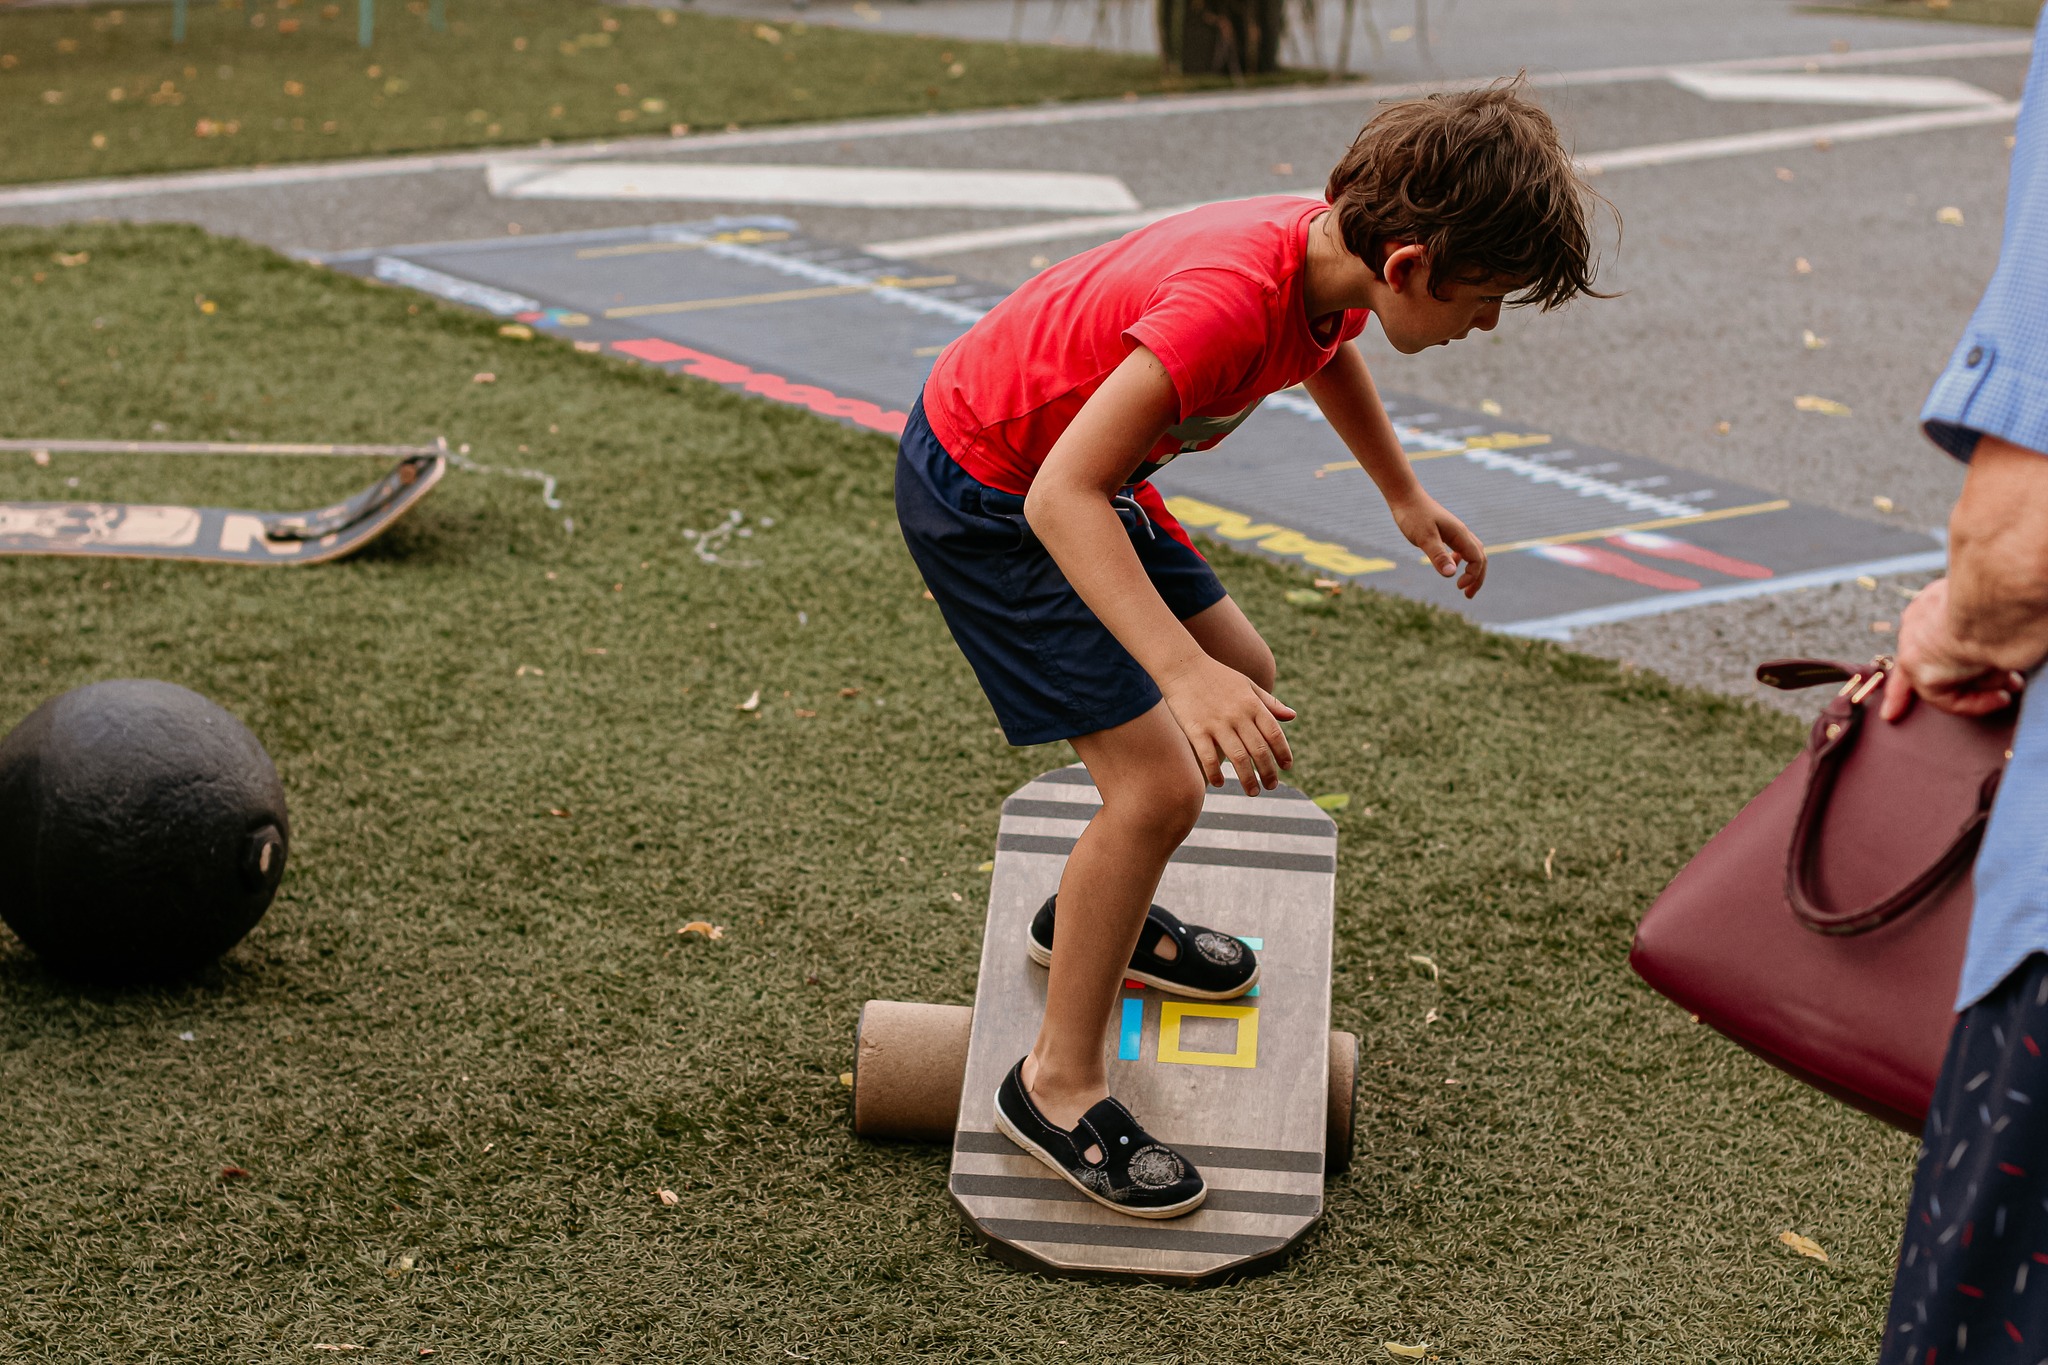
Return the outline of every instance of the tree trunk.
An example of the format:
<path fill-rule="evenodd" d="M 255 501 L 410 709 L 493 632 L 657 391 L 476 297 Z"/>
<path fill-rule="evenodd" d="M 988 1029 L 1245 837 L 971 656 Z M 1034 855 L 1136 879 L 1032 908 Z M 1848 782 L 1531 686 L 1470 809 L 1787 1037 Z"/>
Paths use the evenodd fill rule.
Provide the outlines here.
<path fill-rule="evenodd" d="M 1187 75 L 1244 75 L 1277 71 L 1284 18 L 1284 0 L 1157 0 L 1161 49 L 1169 67 Z"/>

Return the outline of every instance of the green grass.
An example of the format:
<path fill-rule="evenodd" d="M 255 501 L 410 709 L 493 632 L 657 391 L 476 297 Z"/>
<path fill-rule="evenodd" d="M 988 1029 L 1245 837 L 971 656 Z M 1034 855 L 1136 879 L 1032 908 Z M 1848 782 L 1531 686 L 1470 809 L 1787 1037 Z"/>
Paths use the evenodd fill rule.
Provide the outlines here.
<path fill-rule="evenodd" d="M 1807 5 L 1800 7 L 1813 12 L 1842 12 L 1888 18 L 1907 18 L 2033 29 L 2039 18 L 2043 0 L 1841 0 L 1840 3 Z"/>
<path fill-rule="evenodd" d="M 243 717 L 270 748 L 292 797 L 295 844 L 280 899 L 254 935 L 200 982 L 128 994 L 70 987 L 0 936 L 0 1358 L 52 1361 L 309 1361 L 311 1343 L 361 1343 L 360 1359 L 464 1361 L 1374 1361 L 1384 1340 L 1428 1340 L 1444 1362 L 1868 1361 L 1875 1348 L 1914 1143 L 1781 1078 L 1648 993 L 1623 965 L 1633 920 L 1669 877 L 1799 746 L 1794 721 L 1370 593 L 1290 607 L 1288 571 L 1218 551 L 1225 581 L 1277 647 L 1303 788 L 1344 793 L 1334 1017 L 1364 1040 L 1358 1158 L 1299 1257 L 1274 1275 L 1200 1293 L 1045 1280 L 1000 1266 L 966 1241 L 945 1193 L 943 1150 L 856 1141 L 846 1122 L 853 1022 L 863 999 L 970 1000 L 999 801 L 1066 749 L 1009 750 L 913 572 L 891 519 L 891 442 L 698 383 L 495 333 L 495 323 L 179 228 L 0 229 L 0 410 L 15 435 L 407 441 L 444 433 L 484 460 L 557 472 L 575 534 L 524 483 L 458 472 L 367 554 L 312 570 L 0 558 L 0 727 L 58 691 L 109 676 L 158 676 L 200 689 Z M 372 467 L 325 461 L 99 459 L 0 457 L 0 496 L 189 499 L 300 508 L 367 481 Z M 707 566 L 678 534 L 737 509 L 759 522 L 752 569 Z M 1833 1263 L 1800 1260 L 1773 1240 L 1788 1227 L 1819 1238 Z M 698 918 L 727 928 L 719 942 L 676 933 Z"/>
<path fill-rule="evenodd" d="M 972 42 L 601 5 L 582 0 L 451 0 L 448 32 L 429 28 L 426 3 L 380 5 L 376 43 L 368 52 L 356 46 L 355 0 L 233 0 L 194 4 L 187 42 L 172 45 L 170 5 L 0 12 L 0 181 L 29 181 L 565 139 L 665 133 L 679 124 L 699 129 L 1193 89 L 1222 83 L 1167 76 L 1156 60 L 1081 49 Z"/>

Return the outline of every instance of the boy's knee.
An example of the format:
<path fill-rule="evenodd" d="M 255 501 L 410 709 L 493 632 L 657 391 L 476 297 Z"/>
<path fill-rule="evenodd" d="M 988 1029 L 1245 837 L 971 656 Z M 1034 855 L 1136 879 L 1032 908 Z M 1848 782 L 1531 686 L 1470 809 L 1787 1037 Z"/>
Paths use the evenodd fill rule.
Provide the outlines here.
<path fill-rule="evenodd" d="M 1247 659 L 1240 670 L 1255 684 L 1269 693 L 1273 691 L 1277 683 L 1277 665 L 1273 652 L 1263 639 L 1258 639 L 1252 645 Z"/>
<path fill-rule="evenodd" d="M 1177 846 L 1194 829 L 1202 813 L 1206 791 L 1199 769 L 1190 762 L 1184 773 L 1163 774 L 1121 794 L 1118 800 L 1105 799 L 1105 812 L 1143 838 L 1168 847 Z"/>

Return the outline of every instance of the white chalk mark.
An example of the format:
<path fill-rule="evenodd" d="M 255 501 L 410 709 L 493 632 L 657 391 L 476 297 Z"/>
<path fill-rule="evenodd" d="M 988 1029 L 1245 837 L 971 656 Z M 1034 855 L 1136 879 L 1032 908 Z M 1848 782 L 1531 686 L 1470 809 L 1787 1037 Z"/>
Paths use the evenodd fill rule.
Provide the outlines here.
<path fill-rule="evenodd" d="M 1008 170 L 974 170 L 849 166 L 656 162 L 640 161 L 548 166 L 505 161 L 486 169 L 491 194 L 507 199 L 643 200 L 910 209 L 949 208 L 1113 213 L 1137 209 L 1140 205 L 1120 179 L 1103 174 Z"/>
<path fill-rule="evenodd" d="M 2003 104 L 2002 98 L 1980 87 L 1948 77 L 1796 72 L 1756 73 L 1697 69 L 1672 71 L 1669 79 L 1680 87 L 1713 101 L 1886 106 L 1935 109 Z"/>

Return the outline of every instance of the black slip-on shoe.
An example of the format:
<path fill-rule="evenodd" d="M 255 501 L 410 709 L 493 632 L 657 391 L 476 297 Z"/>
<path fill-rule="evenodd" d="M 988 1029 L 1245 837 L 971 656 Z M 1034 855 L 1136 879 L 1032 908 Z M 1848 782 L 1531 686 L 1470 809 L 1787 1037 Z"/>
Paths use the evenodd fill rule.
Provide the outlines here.
<path fill-rule="evenodd" d="M 1243 995 L 1259 982 L 1260 966 L 1254 950 L 1232 935 L 1185 923 L 1156 903 L 1151 906 L 1126 971 L 1126 977 L 1174 994 L 1202 1000 L 1229 1000 Z M 1057 896 L 1049 897 L 1033 919 L 1028 935 L 1028 950 L 1035 963 L 1050 967 Z M 1170 937 L 1178 949 L 1173 959 L 1162 958 L 1157 950 Z"/>
<path fill-rule="evenodd" d="M 1023 1086 L 1020 1061 L 1006 1076 L 995 1099 L 996 1126 L 1023 1150 L 1046 1165 L 1090 1199 L 1113 1210 L 1136 1217 L 1166 1220 L 1195 1210 L 1207 1195 L 1206 1183 L 1195 1166 L 1175 1150 L 1149 1136 L 1120 1102 L 1108 1097 L 1091 1107 L 1071 1132 L 1059 1130 L 1044 1118 Z M 1091 1163 L 1081 1156 L 1092 1146 L 1100 1149 L 1101 1160 Z"/>

